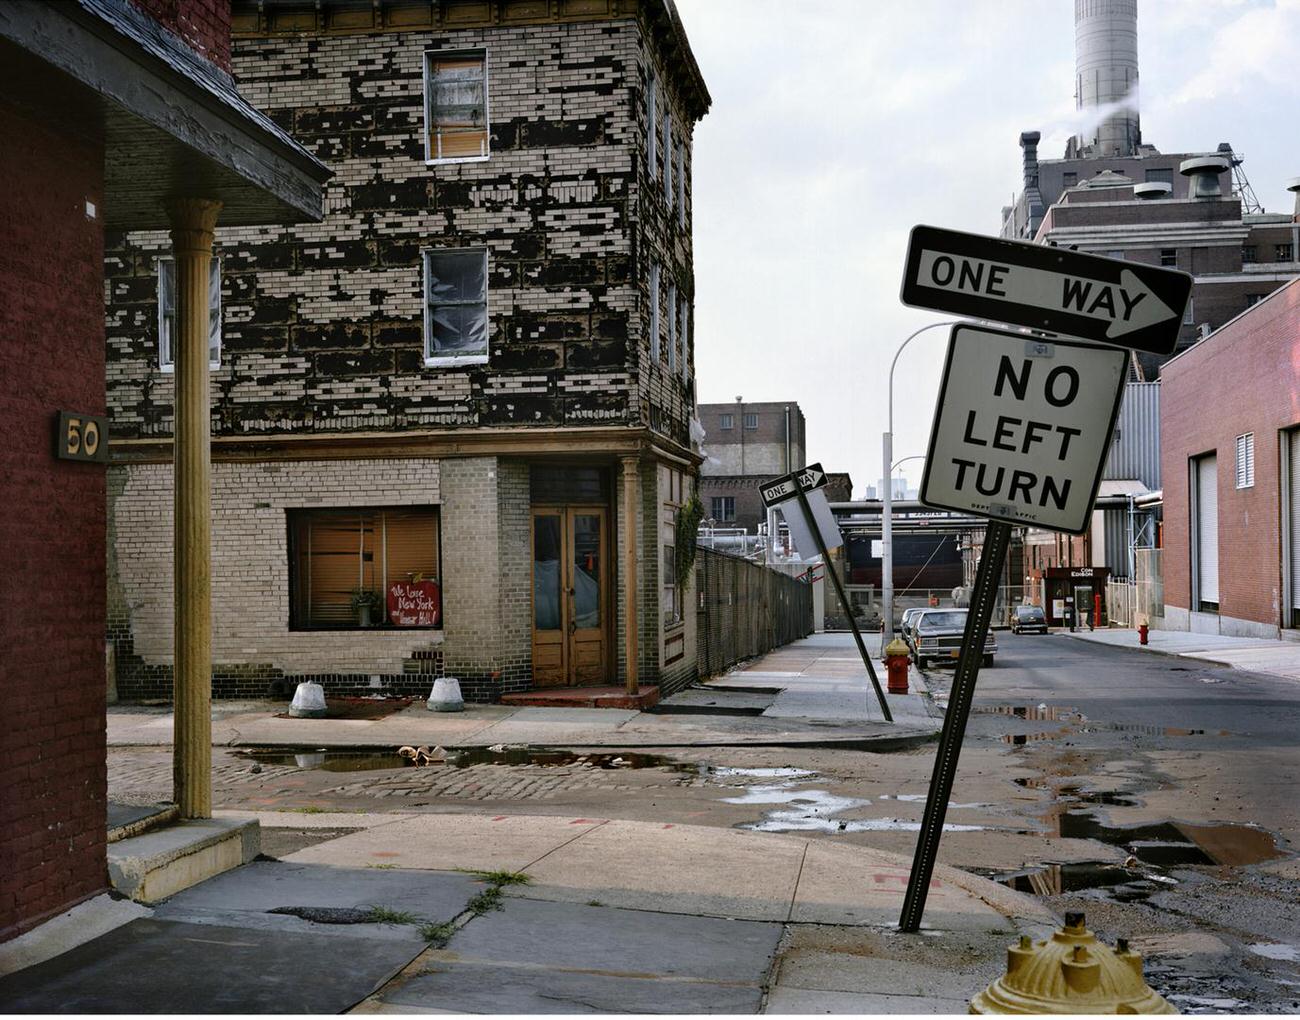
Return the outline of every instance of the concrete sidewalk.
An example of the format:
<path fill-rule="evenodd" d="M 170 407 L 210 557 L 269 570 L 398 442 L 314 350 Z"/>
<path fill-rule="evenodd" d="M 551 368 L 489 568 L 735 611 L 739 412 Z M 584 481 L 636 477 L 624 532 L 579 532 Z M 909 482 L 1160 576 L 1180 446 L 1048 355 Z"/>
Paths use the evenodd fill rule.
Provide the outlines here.
<path fill-rule="evenodd" d="M 1006 947 L 1020 931 L 1042 938 L 1056 920 L 1038 901 L 955 869 L 939 866 L 930 889 L 924 933 L 908 937 L 894 931 L 911 861 L 854 844 L 706 827 L 590 818 L 519 815 L 427 814 L 310 816 L 222 812 L 276 826 L 318 826 L 332 837 L 277 861 L 258 861 L 175 896 L 152 912 L 61 956 L 0 980 L 0 1001 L 16 1011 L 228 1011 L 487 1012 L 753 1012 L 962 1013 L 969 997 L 1002 972 Z"/>
<path fill-rule="evenodd" d="M 745 664 L 705 687 L 707 691 L 725 692 L 738 686 L 771 689 L 775 700 L 760 714 L 700 714 L 612 709 L 520 707 L 497 705 L 468 705 L 463 713 L 432 713 L 420 702 L 380 719 L 293 719 L 281 716 L 288 708 L 281 702 L 213 702 L 213 742 L 219 746 L 250 745 L 395 748 L 405 744 L 459 748 L 510 745 L 661 748 L 691 746 L 850 746 L 882 751 L 930 740 L 941 726 L 941 714 L 917 688 L 907 695 L 887 695 L 894 723 L 885 722 L 850 634 L 825 634 L 807 638 Z M 110 746 L 167 746 L 173 741 L 171 709 L 121 705 L 108 708 L 108 742 Z M 698 700 L 698 687 L 662 702 L 670 710 L 676 701 Z"/>
<path fill-rule="evenodd" d="M 1113 646 L 1163 654 L 1225 666 L 1300 680 L 1300 642 L 1192 633 L 1184 631 L 1149 630 L 1147 646 L 1140 645 L 1137 630 L 1124 628 L 1095 631 L 1061 632 L 1076 639 Z"/>

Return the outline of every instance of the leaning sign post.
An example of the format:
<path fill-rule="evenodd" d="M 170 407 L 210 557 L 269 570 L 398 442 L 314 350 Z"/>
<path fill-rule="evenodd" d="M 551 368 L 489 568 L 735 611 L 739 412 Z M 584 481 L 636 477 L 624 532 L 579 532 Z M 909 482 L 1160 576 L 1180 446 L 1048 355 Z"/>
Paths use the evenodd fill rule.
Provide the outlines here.
<path fill-rule="evenodd" d="M 841 581 L 831 563 L 825 531 L 839 532 L 831 519 L 829 526 L 819 518 L 823 515 L 815 511 L 808 494 L 814 493 L 822 499 L 820 510 L 825 507 L 824 496 L 816 491 L 826 485 L 826 476 L 820 464 L 809 465 L 787 475 L 764 482 L 760 487 L 760 493 L 766 507 L 782 509 L 793 536 L 806 531 L 822 559 L 826 575 L 830 578 L 846 614 L 858 649 L 866 668 L 885 720 L 892 723 L 892 716 Z M 805 556 L 811 551 L 800 548 L 800 555 Z M 837 537 L 832 544 L 841 544 Z"/>
<path fill-rule="evenodd" d="M 1010 323 L 1037 333 L 963 324 L 953 327 L 919 497 L 924 504 L 989 519 L 900 920 L 901 931 L 916 932 L 920 926 L 1004 561 L 1014 524 L 1077 534 L 1087 529 L 1123 392 L 1129 354 L 1120 347 L 1160 353 L 1173 351 L 1192 280 L 1187 274 L 1054 248 L 917 226 L 912 233 L 902 291 L 903 304 Z"/>

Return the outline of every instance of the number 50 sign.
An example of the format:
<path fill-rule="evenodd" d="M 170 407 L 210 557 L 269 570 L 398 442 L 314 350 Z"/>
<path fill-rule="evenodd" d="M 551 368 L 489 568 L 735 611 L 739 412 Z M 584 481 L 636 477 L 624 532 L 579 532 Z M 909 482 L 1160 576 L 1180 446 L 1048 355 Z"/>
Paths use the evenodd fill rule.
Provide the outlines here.
<path fill-rule="evenodd" d="M 57 458 L 82 461 L 107 462 L 107 445 L 108 433 L 106 416 L 80 414 L 73 412 L 59 411 L 55 440 L 55 453 Z"/>

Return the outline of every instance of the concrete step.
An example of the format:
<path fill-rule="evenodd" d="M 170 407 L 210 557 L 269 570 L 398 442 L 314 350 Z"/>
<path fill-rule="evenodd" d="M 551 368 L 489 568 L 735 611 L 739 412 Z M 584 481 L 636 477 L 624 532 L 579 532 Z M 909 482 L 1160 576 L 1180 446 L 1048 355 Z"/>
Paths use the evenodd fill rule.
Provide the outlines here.
<path fill-rule="evenodd" d="M 659 700 L 660 691 L 658 685 L 641 685 L 636 695 L 629 695 L 624 687 L 565 687 L 547 688 L 503 695 L 500 701 L 504 704 L 518 706 L 588 708 L 611 708 L 645 710 L 655 705 Z"/>
<path fill-rule="evenodd" d="M 183 821 L 109 844 L 107 857 L 110 880 L 116 890 L 131 899 L 143 903 L 156 903 L 207 879 L 252 861 L 260 853 L 260 829 L 256 820 L 196 819 Z"/>

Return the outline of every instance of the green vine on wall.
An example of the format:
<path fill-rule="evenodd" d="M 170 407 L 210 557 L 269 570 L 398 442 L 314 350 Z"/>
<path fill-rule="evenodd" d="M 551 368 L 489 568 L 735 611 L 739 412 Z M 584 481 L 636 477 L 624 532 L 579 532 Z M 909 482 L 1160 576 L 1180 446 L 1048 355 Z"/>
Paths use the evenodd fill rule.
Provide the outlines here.
<path fill-rule="evenodd" d="M 688 585 L 696 557 L 698 528 L 704 517 L 704 507 L 697 492 L 692 492 L 690 499 L 678 509 L 675 518 L 675 581 L 680 590 L 684 590 Z"/>

